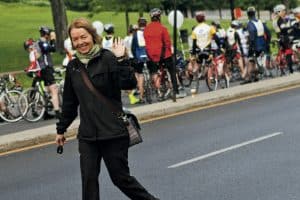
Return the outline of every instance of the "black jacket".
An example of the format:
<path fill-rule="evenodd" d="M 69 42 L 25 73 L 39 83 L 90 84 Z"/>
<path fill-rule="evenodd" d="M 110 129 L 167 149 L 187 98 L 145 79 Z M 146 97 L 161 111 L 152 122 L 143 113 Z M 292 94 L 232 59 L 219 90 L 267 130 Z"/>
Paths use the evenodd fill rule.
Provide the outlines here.
<path fill-rule="evenodd" d="M 121 96 L 120 71 L 121 67 L 129 67 L 127 66 L 120 66 L 117 62 L 116 58 L 110 51 L 104 50 L 100 50 L 96 56 L 92 59 L 89 62 L 86 66 L 76 58 L 68 64 L 66 73 L 63 97 L 62 116 L 57 125 L 57 133 L 62 135 L 77 116 L 78 107 L 80 104 L 80 123 L 78 135 L 78 139 L 91 140 L 100 140 L 116 138 L 128 135 L 125 124 L 113 114 L 111 110 L 92 94 L 85 84 L 81 76 L 80 71 L 81 67 L 86 67 L 89 76 L 95 88 L 121 109 L 122 107 Z"/>

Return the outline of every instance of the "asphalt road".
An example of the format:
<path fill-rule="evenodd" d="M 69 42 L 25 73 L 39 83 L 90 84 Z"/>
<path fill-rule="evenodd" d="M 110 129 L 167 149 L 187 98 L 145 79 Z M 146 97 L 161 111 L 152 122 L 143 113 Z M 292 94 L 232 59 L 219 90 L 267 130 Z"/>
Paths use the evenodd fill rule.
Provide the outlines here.
<path fill-rule="evenodd" d="M 130 149 L 130 155 L 129 160 L 132 174 L 150 191 L 163 200 L 282 200 L 300 200 L 300 160 L 299 156 L 300 148 L 299 122 L 300 114 L 300 89 L 294 89 L 288 91 L 203 110 L 143 124 L 144 143 Z M 77 141 L 73 140 L 66 144 L 64 155 L 57 155 L 53 145 L 0 157 L 0 200 L 57 200 L 66 199 L 79 200 L 81 195 Z M 105 166 L 103 166 L 101 176 L 101 199 L 122 200 L 128 199 L 113 186 L 108 176 Z"/>

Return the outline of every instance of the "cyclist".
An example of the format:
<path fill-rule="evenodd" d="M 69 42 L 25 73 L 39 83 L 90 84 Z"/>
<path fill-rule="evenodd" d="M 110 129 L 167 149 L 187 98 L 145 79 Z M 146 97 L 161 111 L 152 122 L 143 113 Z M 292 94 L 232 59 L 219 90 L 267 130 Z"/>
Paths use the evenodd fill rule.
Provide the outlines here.
<path fill-rule="evenodd" d="M 300 7 L 296 7 L 298 8 L 293 9 L 293 13 L 295 18 L 292 24 L 293 28 L 293 39 L 294 41 L 298 40 L 299 42 L 300 38 Z M 300 46 L 300 44 L 298 44 L 297 48 L 299 48 Z"/>
<path fill-rule="evenodd" d="M 52 58 L 51 56 L 51 52 L 55 52 L 55 42 L 56 38 L 55 36 L 55 32 L 48 27 L 45 26 L 41 26 L 39 30 L 41 38 L 37 41 L 38 47 L 40 51 L 41 56 L 39 56 L 38 61 L 39 65 L 41 69 L 41 79 L 43 80 L 46 87 L 50 92 L 51 98 L 55 113 L 56 118 L 60 118 L 60 111 L 58 93 L 58 89 L 56 85 L 54 75 L 53 76 L 54 71 Z M 45 118 L 47 118 L 47 114 L 46 112 Z"/>
<path fill-rule="evenodd" d="M 217 40 L 215 39 L 212 40 L 211 47 L 213 51 L 222 52 L 225 47 L 226 36 L 226 32 L 224 28 L 222 28 L 219 21 L 214 21 L 210 24 L 215 28 L 216 32 L 216 35 L 214 36 L 218 38 Z"/>
<path fill-rule="evenodd" d="M 206 52 L 208 54 L 201 54 L 198 56 L 198 60 L 201 64 L 204 60 L 207 62 L 209 58 L 209 54 L 211 49 L 211 43 L 213 39 L 215 39 L 217 44 L 218 44 L 218 39 L 219 38 L 215 37 L 216 33 L 216 29 L 212 26 L 208 25 L 205 21 L 205 16 L 204 12 L 200 11 L 199 11 L 195 13 L 195 17 L 198 24 L 194 29 L 192 32 L 192 36 L 191 36 L 193 40 L 192 49 L 192 54 L 195 55 L 198 50 Z"/>
<path fill-rule="evenodd" d="M 173 61 L 171 47 L 171 41 L 169 33 L 166 27 L 162 25 L 160 21 L 161 15 L 161 9 L 155 8 L 150 11 L 151 22 L 145 27 L 144 31 L 144 35 L 146 47 L 146 50 L 149 60 L 148 66 L 150 67 L 152 72 L 157 71 L 160 63 L 167 68 L 170 74 L 173 88 L 173 101 L 175 101 L 176 95 L 179 95 L 179 93 L 176 75 L 176 69 L 173 64 Z M 155 85 L 158 89 L 159 87 L 157 79 L 157 75 L 152 75 L 155 79 Z M 166 96 L 169 94 L 165 94 Z"/>
<path fill-rule="evenodd" d="M 247 74 L 244 82 L 241 83 L 249 83 L 253 81 L 258 81 L 258 70 L 254 67 L 256 67 L 255 64 L 254 57 L 258 57 L 262 52 L 267 53 L 268 51 L 268 46 L 267 41 L 269 41 L 271 37 L 270 31 L 269 30 L 265 24 L 260 20 L 256 18 L 256 11 L 255 7 L 248 7 L 247 11 L 247 15 L 249 19 L 247 26 L 247 30 L 249 34 L 249 61 L 248 65 Z"/>
<path fill-rule="evenodd" d="M 241 76 L 243 76 L 244 72 L 244 66 L 243 57 L 244 55 L 241 40 L 240 36 L 238 33 L 237 29 L 239 28 L 240 24 L 237 20 L 233 20 L 231 23 L 231 26 L 227 29 L 226 34 L 226 60 L 228 67 L 226 68 L 230 69 L 232 67 L 231 64 L 232 63 L 231 61 L 235 59 L 238 61 L 238 65 L 240 69 Z"/>
<path fill-rule="evenodd" d="M 114 39 L 114 25 L 112 24 L 105 24 L 104 27 L 104 31 L 106 34 L 102 39 L 102 47 L 105 49 L 111 50 L 112 48 L 113 43 Z"/>
<path fill-rule="evenodd" d="M 144 64 L 146 61 L 149 72 L 152 76 L 153 80 L 155 80 L 156 76 L 157 69 L 156 66 L 153 70 L 153 66 L 149 65 L 148 60 L 148 58 L 146 50 L 146 45 L 144 35 L 144 30 L 147 24 L 147 20 L 142 17 L 138 19 L 138 30 L 134 33 L 133 37 L 132 48 L 133 55 L 136 62 L 135 67 L 136 72 L 137 76 L 138 87 L 140 95 L 140 103 L 144 103 L 144 79 L 143 70 Z"/>
<path fill-rule="evenodd" d="M 249 34 L 247 30 L 239 20 L 239 25 L 236 31 L 237 31 L 238 34 L 240 38 L 241 46 L 243 54 L 242 56 L 244 67 L 244 73 L 242 74 L 242 78 L 244 79 L 246 75 L 248 63 L 248 58 L 249 46 L 248 42 Z"/>
<path fill-rule="evenodd" d="M 25 72 L 40 72 L 40 70 L 41 70 L 39 65 L 38 58 L 40 55 L 40 54 L 37 49 L 35 41 L 31 38 L 28 38 L 24 43 L 24 49 L 29 52 L 29 57 L 30 65 L 25 68 Z"/>
<path fill-rule="evenodd" d="M 134 57 L 132 51 L 132 41 L 134 32 L 137 30 L 137 26 L 135 25 L 130 25 L 128 29 L 128 33 L 126 37 L 124 39 L 124 44 L 126 51 L 127 56 L 132 66 L 134 67 L 135 65 L 133 61 Z M 127 91 L 129 92 L 128 96 L 130 103 L 130 104 L 134 104 L 139 103 L 139 99 L 134 96 L 135 90 L 130 90 L 132 91 Z"/>
<path fill-rule="evenodd" d="M 279 39 L 279 43 L 281 50 L 285 54 L 286 58 L 287 65 L 289 69 L 290 73 L 293 73 L 293 64 L 292 55 L 293 53 L 291 43 L 292 42 L 290 38 L 292 35 L 293 28 L 292 25 L 292 20 L 287 14 L 286 6 L 282 4 L 279 4 L 275 6 L 273 10 L 276 17 L 273 23 L 274 27 L 275 25 L 275 30 Z M 282 68 L 281 72 L 283 76 L 284 72 Z"/>

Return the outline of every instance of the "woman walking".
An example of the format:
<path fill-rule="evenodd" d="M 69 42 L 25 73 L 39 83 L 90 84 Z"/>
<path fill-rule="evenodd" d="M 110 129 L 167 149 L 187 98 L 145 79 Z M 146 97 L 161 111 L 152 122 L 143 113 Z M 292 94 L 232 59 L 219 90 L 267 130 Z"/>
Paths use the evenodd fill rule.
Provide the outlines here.
<path fill-rule="evenodd" d="M 68 64 L 64 87 L 62 115 L 57 125 L 56 143 L 63 146 L 65 142 L 64 134 L 71 123 L 77 116 L 77 110 L 80 105 L 80 124 L 78 133 L 80 160 L 81 175 L 82 179 L 82 200 L 100 200 L 98 176 L 99 178 L 101 161 L 103 159 L 113 183 L 127 196 L 133 200 L 158 200 L 147 191 L 130 173 L 128 165 L 128 155 L 129 139 L 127 130 L 125 124 L 115 116 L 113 115 L 108 106 L 98 100 L 88 88 L 82 79 L 80 71 L 85 69 L 95 88 L 104 96 L 122 110 L 121 93 L 121 89 L 119 71 L 120 67 L 119 63 L 123 62 L 124 56 L 125 48 L 120 39 L 115 41 L 111 52 L 100 47 L 100 39 L 92 25 L 89 21 L 83 18 L 80 18 L 73 21 L 69 27 L 68 31 L 73 47 L 76 51 L 76 57 Z"/>

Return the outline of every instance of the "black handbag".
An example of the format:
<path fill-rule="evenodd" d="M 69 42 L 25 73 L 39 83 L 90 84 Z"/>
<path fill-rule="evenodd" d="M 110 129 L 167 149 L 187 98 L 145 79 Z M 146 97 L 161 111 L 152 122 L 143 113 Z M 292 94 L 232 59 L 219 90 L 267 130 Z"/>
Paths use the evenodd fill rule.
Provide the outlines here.
<path fill-rule="evenodd" d="M 124 123 L 126 125 L 129 136 L 129 146 L 132 146 L 141 143 L 143 140 L 140 133 L 141 129 L 137 117 L 132 113 L 128 110 L 121 110 L 119 109 L 113 104 L 103 95 L 95 88 L 89 78 L 85 68 L 81 66 L 80 72 L 84 82 L 89 89 L 98 99 L 109 107 L 112 112 L 113 115 L 116 115 L 117 118 L 121 119 Z"/>

